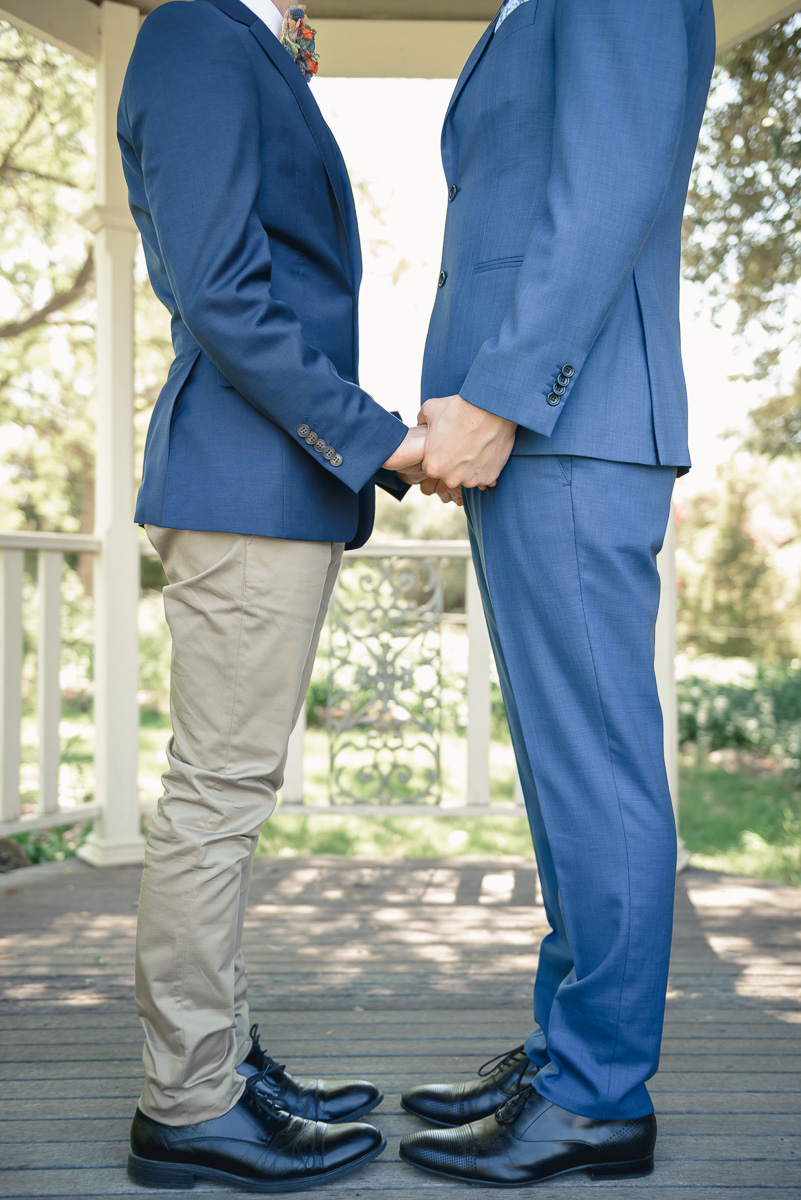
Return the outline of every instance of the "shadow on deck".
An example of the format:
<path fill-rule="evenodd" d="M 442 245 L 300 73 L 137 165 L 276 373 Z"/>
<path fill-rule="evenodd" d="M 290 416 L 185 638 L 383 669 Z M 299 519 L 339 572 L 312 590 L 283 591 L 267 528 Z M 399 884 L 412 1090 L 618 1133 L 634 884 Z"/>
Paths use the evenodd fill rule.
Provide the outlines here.
<path fill-rule="evenodd" d="M 399 1094 L 414 1081 L 466 1078 L 486 1059 L 519 1043 L 528 1031 L 536 943 L 546 930 L 533 867 L 523 860 L 379 862 L 329 858 L 260 860 L 256 862 L 246 934 L 252 1012 L 268 1050 L 299 1074 L 367 1076 L 381 1085 L 387 1097 L 371 1118 L 389 1136 L 383 1158 L 326 1190 L 355 1197 L 403 1195 L 412 1200 L 459 1193 L 480 1200 L 500 1193 L 423 1176 L 397 1159 L 397 1140 L 420 1124 L 400 1111 Z M 789 1200 L 801 1197 L 801 930 L 801 890 L 691 870 L 679 877 L 674 951 L 661 1070 L 652 1087 L 660 1124 L 657 1172 L 647 1181 L 593 1183 L 582 1173 L 536 1189 L 537 1199 L 595 1194 L 634 1199 L 679 1193 L 683 1200 L 743 1200 L 766 1188 Z M 0 1197 L 164 1196 L 130 1184 L 124 1172 L 127 1132 L 140 1084 L 140 1035 L 131 995 L 138 869 L 98 871 L 78 864 L 2 878 L 0 1029 Z M 198 1184 L 192 1195 L 232 1192 Z"/>

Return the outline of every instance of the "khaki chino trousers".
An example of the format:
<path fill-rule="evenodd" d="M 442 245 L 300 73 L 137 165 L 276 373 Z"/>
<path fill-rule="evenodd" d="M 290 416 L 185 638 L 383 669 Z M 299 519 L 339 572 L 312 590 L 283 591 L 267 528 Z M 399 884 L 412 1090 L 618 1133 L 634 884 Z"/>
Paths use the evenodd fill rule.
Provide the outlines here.
<path fill-rule="evenodd" d="M 169 768 L 163 777 L 164 793 L 150 826 L 140 898 L 137 935 L 135 998 L 145 1037 L 142 1112 L 168 1125 L 182 1125 L 219 1117 L 236 1103 L 246 1082 L 236 1071 L 250 1050 L 247 986 L 241 943 L 253 854 L 263 821 L 273 812 L 285 765 L 289 736 L 304 703 L 318 642 L 343 553 L 343 545 L 148 527 L 146 532 L 163 563 L 168 582 L 164 589 L 165 612 L 172 638 L 171 709 L 173 732 L 167 750 Z"/>

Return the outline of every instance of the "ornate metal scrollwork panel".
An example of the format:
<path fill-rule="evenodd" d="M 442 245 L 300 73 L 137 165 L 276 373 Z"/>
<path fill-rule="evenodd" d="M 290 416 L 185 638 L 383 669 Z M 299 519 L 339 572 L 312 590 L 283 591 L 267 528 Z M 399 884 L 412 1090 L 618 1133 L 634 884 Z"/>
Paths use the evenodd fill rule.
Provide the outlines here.
<path fill-rule="evenodd" d="M 346 559 L 331 607 L 327 722 L 329 737 L 331 803 L 394 805 L 437 804 L 441 798 L 442 667 L 441 621 L 443 609 L 442 576 L 439 561 L 391 556 L 384 558 Z"/>

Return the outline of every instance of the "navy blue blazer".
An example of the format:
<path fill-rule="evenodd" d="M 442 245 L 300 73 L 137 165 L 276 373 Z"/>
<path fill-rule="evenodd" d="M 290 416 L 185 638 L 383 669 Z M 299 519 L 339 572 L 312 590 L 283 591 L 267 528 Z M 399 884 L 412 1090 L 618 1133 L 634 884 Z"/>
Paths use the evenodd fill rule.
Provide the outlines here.
<path fill-rule="evenodd" d="M 271 31 L 239 0 L 181 0 L 157 8 L 142 25 L 126 77 L 119 109 L 118 134 L 133 216 L 140 230 L 152 286 L 171 314 L 175 358 L 151 419 L 135 520 L 160 526 L 362 544 L 372 529 L 376 472 L 404 438 L 405 427 L 358 386 L 358 294 L 362 269 L 353 196 L 340 152 L 303 77 Z M 394 476 L 384 472 L 379 481 L 398 491 Z"/>
<path fill-rule="evenodd" d="M 716 52 L 712 0 L 526 0 L 494 32 L 494 22 L 476 46 L 456 86 L 444 124 L 442 149 L 449 199 L 440 282 L 424 359 L 422 399 L 459 393 L 475 405 L 519 423 L 515 454 L 566 454 L 688 469 L 687 404 L 680 345 L 679 288 L 682 219 L 691 168 Z"/>

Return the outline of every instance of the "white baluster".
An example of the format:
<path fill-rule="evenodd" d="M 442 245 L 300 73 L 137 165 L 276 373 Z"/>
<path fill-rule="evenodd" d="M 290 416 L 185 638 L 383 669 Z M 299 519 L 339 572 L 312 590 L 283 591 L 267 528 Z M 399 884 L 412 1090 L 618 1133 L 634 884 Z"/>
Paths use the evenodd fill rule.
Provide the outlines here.
<path fill-rule="evenodd" d="M 20 790 L 19 783 L 21 736 L 22 698 L 21 688 L 23 652 L 22 598 L 24 551 L 6 549 L 0 553 L 0 815 L 5 822 L 17 819 L 20 813 Z"/>
<path fill-rule="evenodd" d="M 658 558 L 658 564 L 661 580 L 661 597 L 655 637 L 655 665 L 658 689 L 663 714 L 665 762 L 677 826 L 679 821 L 678 711 L 675 669 L 677 604 L 677 582 L 675 560 L 675 516 L 672 508 L 663 548 Z M 680 872 L 688 865 L 690 856 L 679 835 L 677 868 Z"/>
<path fill-rule="evenodd" d="M 491 723 L 490 644 L 480 593 L 472 560 L 468 559 L 466 564 L 467 576 L 467 604 L 468 662 L 467 696 L 468 710 L 467 763 L 467 788 L 466 805 L 487 808 L 490 801 L 490 765 L 489 760 Z"/>
<path fill-rule="evenodd" d="M 61 589 L 63 556 L 60 552 L 47 550 L 38 553 L 39 626 L 38 649 L 38 718 L 40 786 L 39 793 L 39 811 L 48 813 L 57 811 L 59 794 L 61 692 L 60 683 L 61 636 Z"/>
<path fill-rule="evenodd" d="M 289 739 L 288 753 L 284 776 L 284 781 L 281 791 L 281 799 L 284 804 L 299 805 L 303 803 L 305 787 L 304 772 L 304 756 L 306 721 L 305 702 L 297 723 Z"/>

